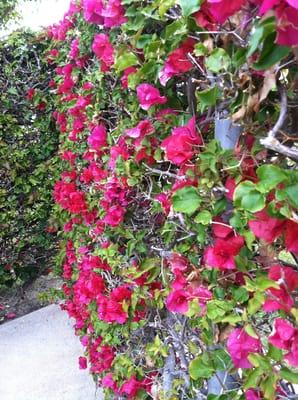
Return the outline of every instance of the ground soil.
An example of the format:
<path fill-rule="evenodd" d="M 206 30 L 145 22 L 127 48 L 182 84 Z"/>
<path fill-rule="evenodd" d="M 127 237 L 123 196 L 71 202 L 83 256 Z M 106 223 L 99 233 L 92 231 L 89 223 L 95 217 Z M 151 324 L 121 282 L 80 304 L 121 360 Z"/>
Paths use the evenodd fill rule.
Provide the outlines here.
<path fill-rule="evenodd" d="M 0 324 L 6 322 L 12 318 L 16 318 L 29 313 L 47 305 L 52 302 L 49 295 L 50 289 L 60 289 L 62 284 L 61 279 L 55 277 L 51 274 L 39 276 L 36 280 L 21 287 L 14 287 L 0 291 Z"/>

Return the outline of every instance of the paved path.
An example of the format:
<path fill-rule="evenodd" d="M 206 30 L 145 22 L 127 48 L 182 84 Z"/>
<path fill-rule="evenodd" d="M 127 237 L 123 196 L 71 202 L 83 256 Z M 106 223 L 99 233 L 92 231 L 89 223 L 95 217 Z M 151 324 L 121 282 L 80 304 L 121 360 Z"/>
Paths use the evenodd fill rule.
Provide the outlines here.
<path fill-rule="evenodd" d="M 102 400 L 101 392 L 95 390 L 95 386 L 87 371 L 78 370 L 78 357 L 82 355 L 83 348 L 78 339 L 74 334 L 72 323 L 64 312 L 56 305 L 51 305 L 0 326 L 0 400 Z"/>

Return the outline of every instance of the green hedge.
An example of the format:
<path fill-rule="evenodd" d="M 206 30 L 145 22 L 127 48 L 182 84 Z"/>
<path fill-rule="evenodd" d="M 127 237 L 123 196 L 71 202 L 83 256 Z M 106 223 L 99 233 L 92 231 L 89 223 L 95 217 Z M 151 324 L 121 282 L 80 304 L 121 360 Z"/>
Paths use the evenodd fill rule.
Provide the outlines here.
<path fill-rule="evenodd" d="M 10 285 L 15 282 L 22 283 L 38 273 L 39 268 L 50 265 L 48 261 L 55 246 L 56 240 L 50 225 L 49 220 L 52 204 L 52 197 L 51 192 L 57 169 L 55 156 L 58 144 L 58 137 L 50 113 L 46 113 L 44 106 L 50 108 L 50 95 L 45 93 L 51 78 L 51 69 L 42 58 L 47 46 L 47 40 L 29 32 L 19 32 L 13 34 L 7 39 L 0 42 L 0 196 L 0 285 Z M 34 96 L 28 96 L 28 89 L 34 89 Z"/>

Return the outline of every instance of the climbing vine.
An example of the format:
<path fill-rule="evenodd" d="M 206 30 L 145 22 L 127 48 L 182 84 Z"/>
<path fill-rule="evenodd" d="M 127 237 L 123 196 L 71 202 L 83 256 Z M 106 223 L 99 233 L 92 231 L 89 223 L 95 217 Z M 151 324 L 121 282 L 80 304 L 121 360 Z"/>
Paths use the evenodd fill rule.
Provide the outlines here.
<path fill-rule="evenodd" d="M 60 132 L 60 156 L 63 172 L 54 187 L 56 220 L 60 225 L 63 244 L 60 256 L 64 298 L 63 308 L 75 319 L 75 328 L 86 353 L 79 358 L 80 368 L 89 368 L 99 386 L 104 388 L 106 399 L 295 399 L 294 383 L 298 384 L 298 336 L 295 292 L 297 288 L 298 221 L 297 128 L 295 117 L 297 110 L 297 75 L 298 5 L 296 0 L 269 1 L 257 0 L 170 0 L 166 1 L 110 0 L 86 0 L 72 2 L 63 20 L 47 30 L 52 42 L 46 60 L 57 72 L 50 89 L 56 93 L 56 108 L 53 114 Z"/>

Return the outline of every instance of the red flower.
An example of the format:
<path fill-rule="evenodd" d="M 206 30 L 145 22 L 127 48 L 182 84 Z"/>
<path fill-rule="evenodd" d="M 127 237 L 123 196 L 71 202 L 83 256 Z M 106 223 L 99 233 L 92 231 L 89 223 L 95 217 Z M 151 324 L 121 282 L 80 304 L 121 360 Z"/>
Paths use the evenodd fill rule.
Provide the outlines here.
<path fill-rule="evenodd" d="M 122 304 L 114 300 L 102 296 L 97 299 L 98 309 L 98 315 L 100 319 L 106 322 L 113 323 L 115 322 L 119 324 L 123 324 L 126 323 L 128 317 L 127 313 L 123 310 Z"/>
<path fill-rule="evenodd" d="M 274 9 L 276 14 L 277 20 L 277 43 L 281 45 L 288 46 L 296 46 L 298 43 L 298 4 L 297 0 L 263 0 L 259 13 L 261 15 L 266 14 L 269 10 Z"/>
<path fill-rule="evenodd" d="M 172 253 L 168 259 L 167 257 L 167 260 L 173 274 L 175 275 L 179 275 L 187 270 L 189 266 L 189 262 L 187 258 L 177 253 Z"/>
<path fill-rule="evenodd" d="M 195 41 L 192 39 L 188 39 L 183 42 L 181 46 L 175 50 L 170 54 L 163 67 L 159 74 L 160 83 L 164 86 L 166 85 L 167 81 L 177 74 L 184 73 L 190 70 L 194 65 L 189 61 L 188 57 L 188 53 L 192 53 L 194 47 Z"/>
<path fill-rule="evenodd" d="M 161 146 L 165 151 L 166 156 L 168 160 L 179 166 L 188 161 L 192 158 L 195 153 L 194 146 L 202 145 L 202 138 L 198 133 L 196 127 L 195 117 L 191 118 L 186 126 L 174 128 L 171 135 L 162 142 Z"/>
<path fill-rule="evenodd" d="M 152 123 L 148 120 L 144 120 L 140 122 L 139 122 L 137 126 L 133 128 L 125 130 L 126 135 L 132 138 L 136 139 L 134 143 L 136 146 L 139 146 L 145 136 L 150 134 L 154 131 L 154 127 Z"/>
<path fill-rule="evenodd" d="M 82 369 L 86 369 L 87 367 L 87 361 L 86 357 L 79 357 L 79 368 Z"/>
<path fill-rule="evenodd" d="M 289 353 L 286 354 L 284 358 L 291 366 L 298 367 L 298 329 L 295 329 L 295 333 L 291 341 L 291 345 Z"/>
<path fill-rule="evenodd" d="M 123 90 L 128 88 L 128 76 L 131 74 L 135 73 L 137 71 L 136 67 L 131 66 L 131 67 L 128 68 L 124 70 L 123 77 L 122 75 L 121 82 Z"/>
<path fill-rule="evenodd" d="M 32 100 L 35 94 L 35 89 L 33 88 L 29 88 L 27 92 L 26 100 L 27 99 L 28 100 Z"/>
<path fill-rule="evenodd" d="M 96 34 L 92 45 L 92 49 L 95 54 L 97 57 L 101 62 L 101 70 L 104 72 L 108 71 L 113 64 L 114 62 L 114 49 L 109 40 L 109 37 L 105 34 Z"/>
<path fill-rule="evenodd" d="M 122 395 L 126 395 L 128 399 L 132 399 L 136 398 L 138 391 L 143 388 L 143 386 L 141 382 L 137 380 L 135 376 L 132 376 L 132 377 L 125 381 L 121 387 L 119 393 Z"/>
<path fill-rule="evenodd" d="M 170 195 L 166 193 L 161 193 L 157 195 L 156 195 L 154 199 L 158 201 L 161 205 L 165 214 L 168 215 L 170 211 L 171 205 L 170 199 Z"/>
<path fill-rule="evenodd" d="M 96 126 L 92 131 L 92 132 L 88 138 L 88 145 L 95 150 L 101 150 L 102 147 L 106 147 L 107 145 L 107 133 L 104 125 L 100 125 Z"/>
<path fill-rule="evenodd" d="M 277 281 L 281 284 L 285 285 L 291 292 L 297 289 L 298 287 L 298 272 L 296 272 L 293 268 L 289 267 L 285 267 L 280 265 L 275 265 L 270 268 L 268 276 L 271 280 Z"/>
<path fill-rule="evenodd" d="M 254 389 L 248 389 L 245 393 L 245 399 L 248 400 L 261 400 L 262 398 L 260 392 Z"/>
<path fill-rule="evenodd" d="M 108 3 L 102 13 L 102 15 L 104 18 L 104 26 L 108 28 L 110 28 L 118 26 L 128 21 L 127 20 L 127 19 L 124 14 L 125 14 L 125 10 L 121 3 L 121 0 L 109 0 Z"/>
<path fill-rule="evenodd" d="M 103 7 L 103 1 L 101 0 L 83 0 L 83 5 L 84 17 L 86 21 L 86 22 L 90 23 L 99 24 L 103 24 L 104 19 L 102 15 Z"/>
<path fill-rule="evenodd" d="M 271 243 L 279 236 L 280 236 L 283 231 L 285 223 L 285 219 L 280 219 L 274 218 L 269 216 L 265 210 L 263 210 L 255 214 L 258 219 L 249 221 L 249 227 L 256 237 L 265 240 L 266 242 Z"/>
<path fill-rule="evenodd" d="M 105 223 L 113 227 L 115 227 L 119 225 L 123 220 L 123 219 L 125 212 L 124 208 L 118 205 L 114 205 L 108 209 L 107 213 L 103 220 Z"/>
<path fill-rule="evenodd" d="M 188 310 L 188 303 L 189 297 L 188 293 L 183 290 L 179 289 L 171 292 L 168 296 L 166 300 L 166 304 L 168 309 L 173 312 L 186 313 Z"/>
<path fill-rule="evenodd" d="M 206 264 L 211 267 L 218 268 L 222 270 L 235 269 L 236 267 L 234 257 L 239 254 L 241 248 L 244 244 L 244 239 L 240 236 L 234 236 L 233 238 L 225 239 L 217 239 L 213 247 L 208 247 L 204 255 L 204 259 Z"/>
<path fill-rule="evenodd" d="M 209 7 L 209 10 L 216 22 L 222 24 L 231 16 L 241 9 L 242 5 L 244 5 L 246 1 L 247 0 L 207 0 L 206 5 L 210 6 Z"/>
<path fill-rule="evenodd" d="M 251 353 L 257 353 L 261 351 L 261 343 L 259 339 L 254 338 L 247 334 L 243 328 L 235 328 L 231 333 L 228 339 L 227 344 L 227 349 L 229 353 L 236 368 L 251 368 L 252 366 L 248 359 L 248 355 Z"/>
<path fill-rule="evenodd" d="M 285 230 L 285 245 L 288 251 L 296 253 L 298 253 L 298 223 L 296 223 L 290 220 L 287 220 Z"/>
<path fill-rule="evenodd" d="M 277 318 L 274 322 L 274 333 L 269 336 L 268 341 L 273 345 L 276 347 L 281 348 L 279 349 L 289 350 L 291 345 L 291 340 L 293 337 L 295 332 L 295 328 L 286 320 L 281 318 Z"/>
<path fill-rule="evenodd" d="M 137 95 L 140 105 L 140 106 L 143 110 L 147 110 L 151 107 L 157 104 L 163 104 L 167 102 L 167 98 L 165 96 L 161 96 L 159 90 L 152 85 L 151 85 L 147 83 L 144 83 L 137 86 Z"/>

